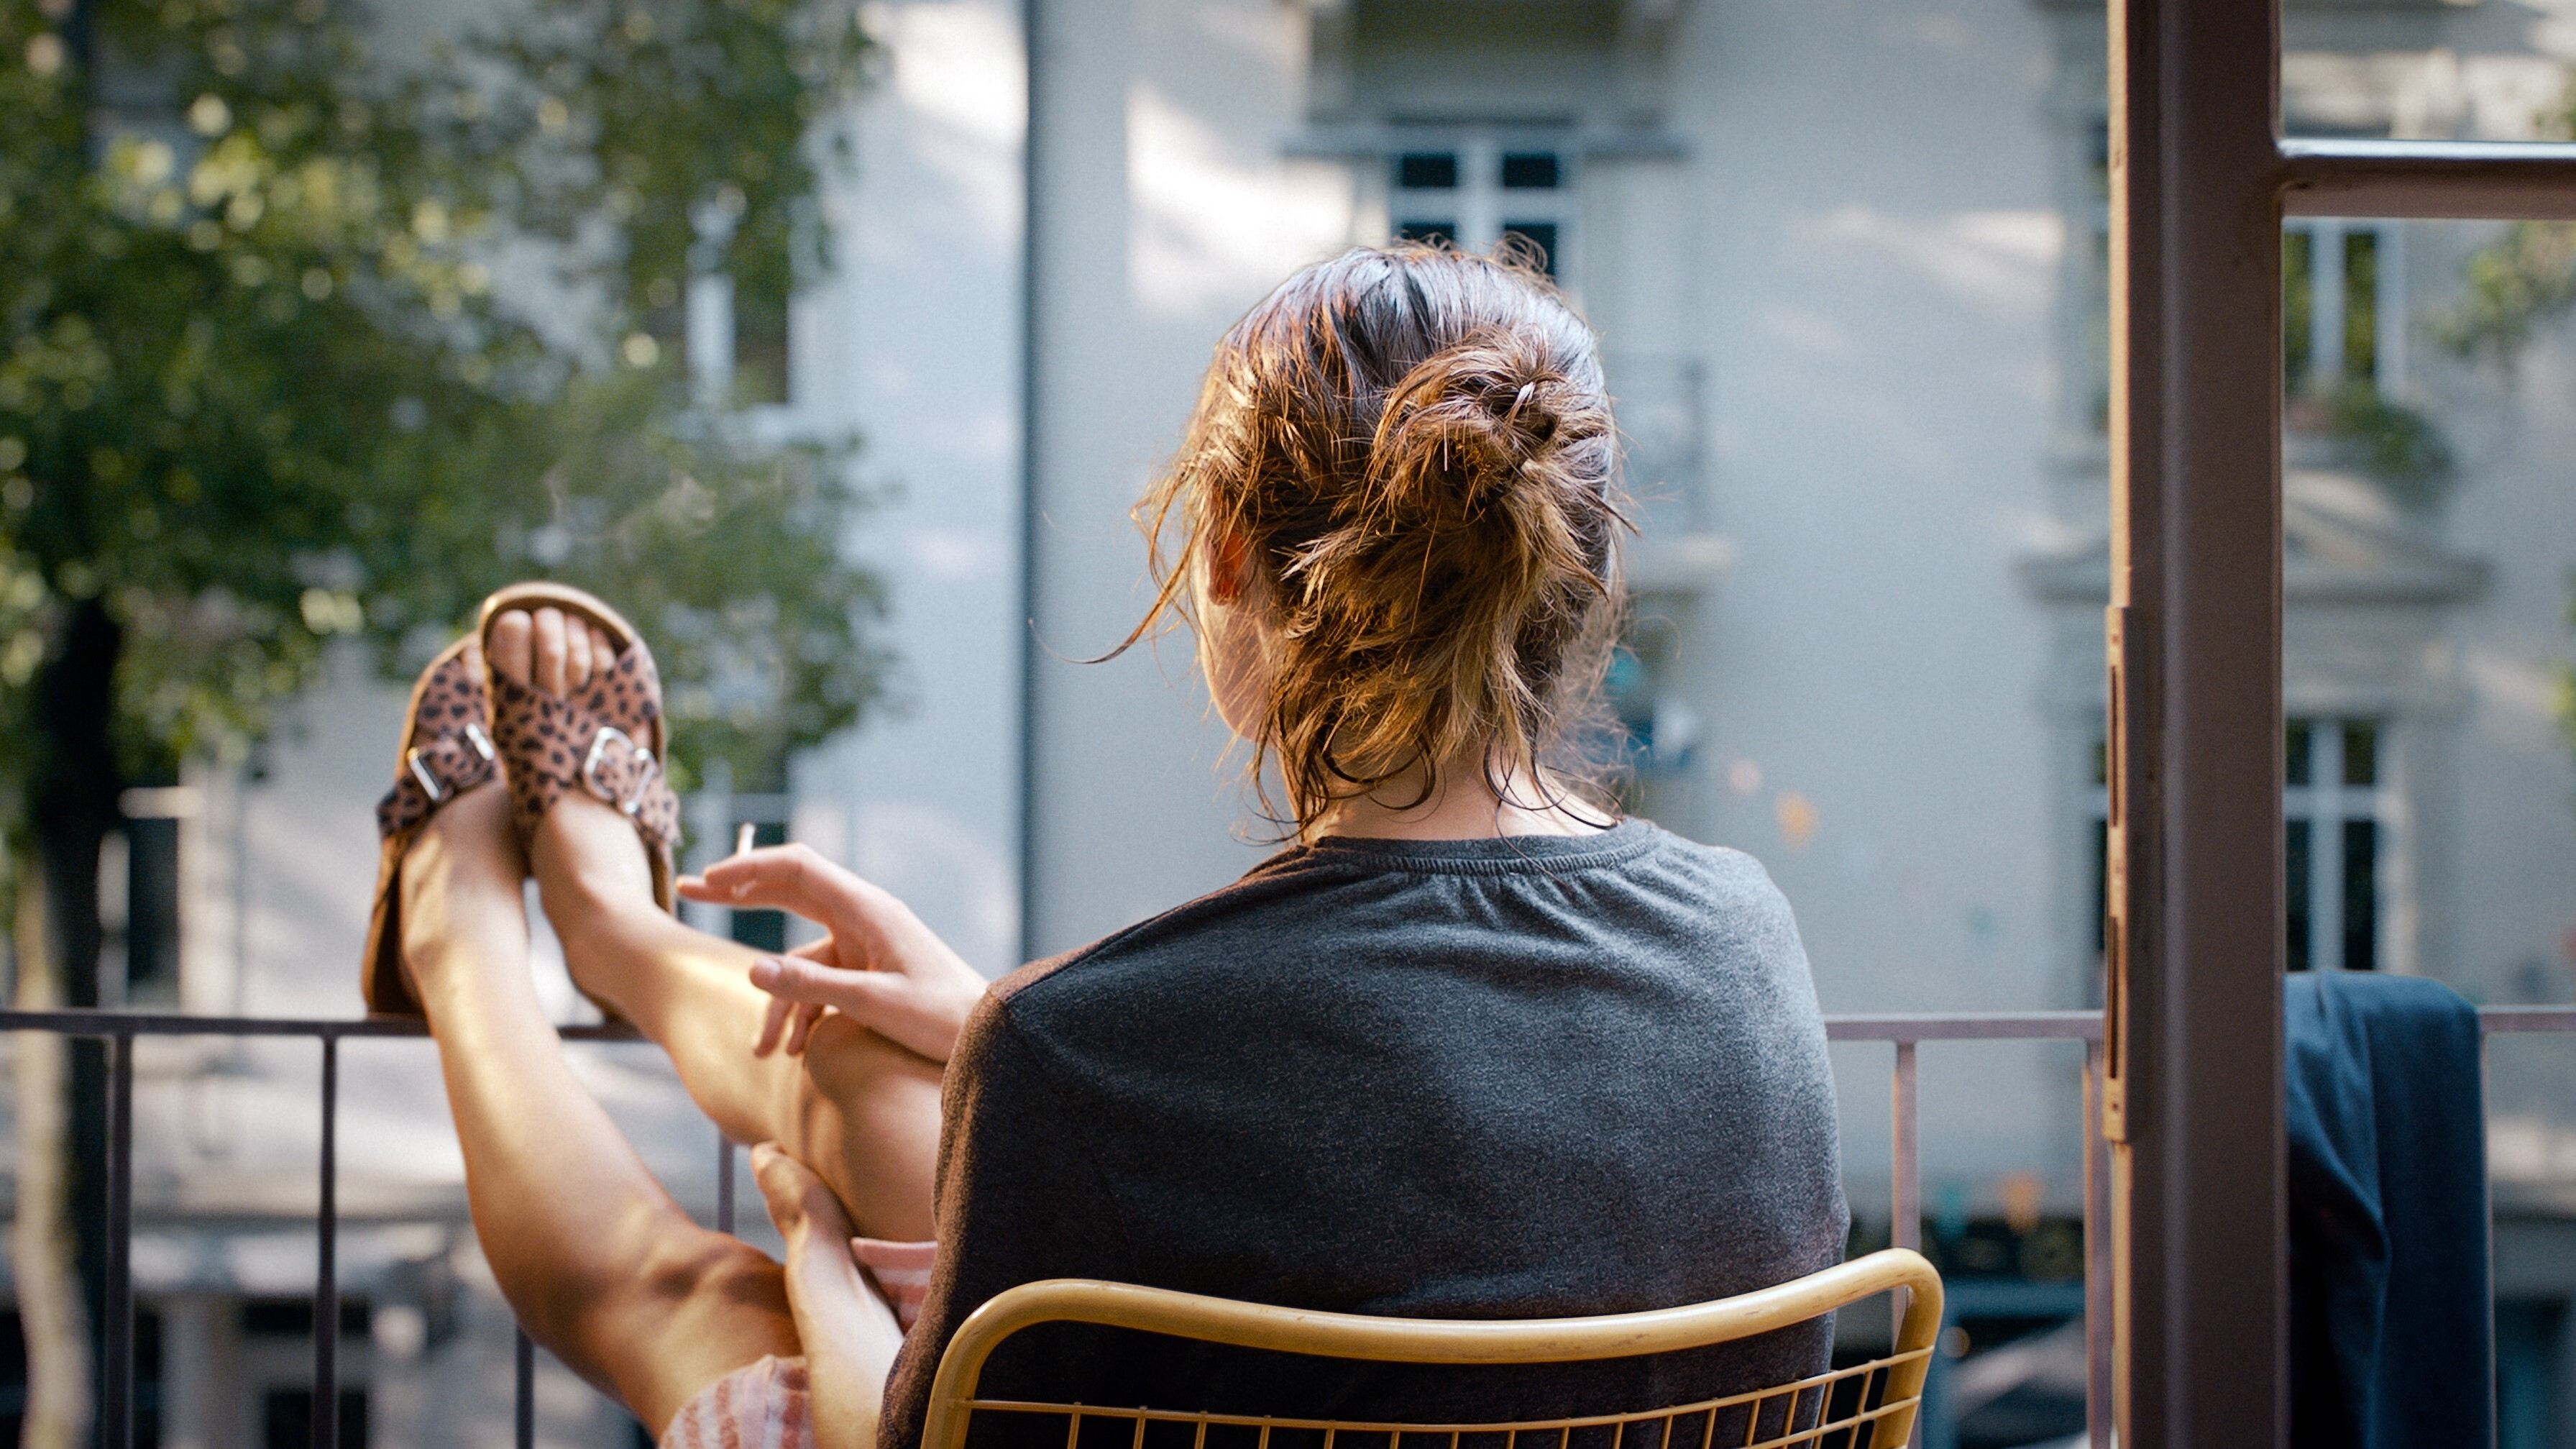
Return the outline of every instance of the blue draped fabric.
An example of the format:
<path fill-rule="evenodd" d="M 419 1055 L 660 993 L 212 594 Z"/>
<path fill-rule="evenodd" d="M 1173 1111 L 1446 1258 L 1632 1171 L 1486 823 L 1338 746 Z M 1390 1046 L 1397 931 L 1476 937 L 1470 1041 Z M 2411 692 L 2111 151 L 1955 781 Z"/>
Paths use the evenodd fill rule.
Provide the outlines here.
<path fill-rule="evenodd" d="M 2285 986 L 2292 1433 L 2297 1449 L 2471 1449 L 2493 1443 L 2491 1313 L 2480 1035 L 2474 1008 L 2449 988 L 2424 978 L 2331 972 L 2292 975 Z"/>

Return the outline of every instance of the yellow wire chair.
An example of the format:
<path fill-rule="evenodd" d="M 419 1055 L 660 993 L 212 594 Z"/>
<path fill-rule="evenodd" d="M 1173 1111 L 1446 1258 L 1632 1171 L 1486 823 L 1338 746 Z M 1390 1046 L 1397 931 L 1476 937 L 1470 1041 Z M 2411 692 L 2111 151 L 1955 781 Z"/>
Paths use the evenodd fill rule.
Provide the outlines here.
<path fill-rule="evenodd" d="M 1743 1449 L 1844 1445 L 1897 1449 L 1909 1440 L 1942 1316 L 1943 1287 L 1934 1266 L 1914 1251 L 1884 1250 L 1771 1288 L 1701 1304 L 1619 1315 L 1531 1320 L 1444 1320 L 1377 1317 L 1297 1310 L 1096 1280 L 1052 1280 L 1013 1287 L 982 1305 L 961 1324 L 935 1372 L 922 1449 L 962 1449 L 976 1413 L 1064 1417 L 1067 1449 L 1079 1449 L 1086 1421 L 1133 1424 L 1132 1449 L 1143 1449 L 1148 1425 L 1193 1426 L 1193 1449 L 1205 1449 L 1210 1425 L 1259 1429 L 1258 1449 L 1271 1449 L 1272 1430 L 1322 1434 L 1321 1449 L 1332 1449 L 1337 1435 L 1384 1436 L 1384 1449 L 1405 1449 L 1402 1436 L 1445 1436 L 1451 1449 L 1465 1436 L 1503 1435 L 1504 1449 L 1518 1449 L 1521 1435 L 1545 1435 L 1531 1449 L 1572 1449 L 1574 1431 L 1613 1430 L 1612 1449 L 1624 1449 L 1631 1426 L 1661 1425 L 1661 1435 L 1640 1440 L 1661 1449 L 1710 1449 L 1721 1414 L 1745 1413 Z M 1398 1423 L 1311 1419 L 984 1399 L 977 1386 L 988 1358 L 1004 1340 L 1035 1325 L 1060 1322 L 1136 1330 L 1209 1344 L 1329 1358 L 1434 1366 L 1533 1365 L 1654 1355 L 1739 1341 L 1800 1324 L 1854 1303 L 1899 1289 L 1908 1291 L 1902 1318 L 1886 1355 L 1804 1379 L 1688 1404 L 1572 1418 L 1478 1423 Z M 1857 1380 L 1858 1387 L 1825 1423 L 1837 1387 Z M 1799 1425 L 1801 1406 L 1819 1422 Z"/>

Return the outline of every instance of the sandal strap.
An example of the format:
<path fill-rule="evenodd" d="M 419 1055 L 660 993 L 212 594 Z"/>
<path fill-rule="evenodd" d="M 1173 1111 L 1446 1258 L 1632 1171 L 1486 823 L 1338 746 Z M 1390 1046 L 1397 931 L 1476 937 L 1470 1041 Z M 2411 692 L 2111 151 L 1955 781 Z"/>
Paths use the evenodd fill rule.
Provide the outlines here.
<path fill-rule="evenodd" d="M 658 683 L 648 651 L 630 646 L 612 667 L 569 696 L 557 696 L 500 676 L 491 680 L 495 741 L 505 761 L 516 826 L 524 842 L 531 840 L 547 809 L 569 791 L 587 793 L 624 813 L 648 841 L 664 849 L 676 849 L 679 841 L 679 806 L 660 761 L 646 744 L 660 716 Z"/>
<path fill-rule="evenodd" d="M 375 808 L 380 837 L 390 839 L 410 833 L 453 796 L 490 780 L 499 770 L 498 753 L 484 723 L 484 692 L 481 678 L 457 656 L 442 662 L 426 690 L 414 721 L 414 745 L 408 749 L 391 788 Z M 444 715 L 446 723 L 433 724 Z"/>

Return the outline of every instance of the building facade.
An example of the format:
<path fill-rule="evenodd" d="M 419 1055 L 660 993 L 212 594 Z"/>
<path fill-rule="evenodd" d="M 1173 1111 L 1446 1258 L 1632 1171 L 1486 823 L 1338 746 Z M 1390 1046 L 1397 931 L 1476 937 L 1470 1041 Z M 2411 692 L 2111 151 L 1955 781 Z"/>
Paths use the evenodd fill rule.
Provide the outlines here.
<path fill-rule="evenodd" d="M 2102 601 L 2107 581 L 2104 60 L 2101 9 L 2071 0 L 935 0 L 877 0 L 865 9 L 883 67 L 858 119 L 859 163 L 828 199 L 839 263 L 793 305 L 776 427 L 862 434 L 861 467 L 888 497 L 851 544 L 890 577 L 900 707 L 798 762 L 784 796 L 697 802 L 698 849 L 756 817 L 843 859 L 903 896 L 987 972 L 1078 945 L 1234 878 L 1271 848 L 1177 637 L 1101 664 L 1151 596 L 1129 509 L 1175 444 L 1217 335 L 1290 270 L 1343 247 L 1404 235 L 1532 245 L 1604 338 L 1638 502 L 1634 622 L 1613 688 L 1635 737 L 1637 807 L 1679 832 L 1759 856 L 1794 902 L 1827 1011 L 1973 1011 L 2098 1005 Z M 2545 325 L 2509 374 L 2443 345 L 2490 225 L 2303 221 L 2286 233 L 2288 854 L 2292 965 L 2426 973 L 2492 1004 L 2576 998 L 2576 765 L 2553 709 L 2576 545 L 2576 335 Z M 371 803 L 400 697 L 352 664 L 254 781 L 204 778 L 176 805 L 186 880 L 173 992 L 197 1010 L 354 1011 Z M 2563 0 L 2292 0 L 2282 107 L 2294 133 L 2531 139 L 2563 113 L 2576 34 Z M 1998 1281 L 2066 1282 L 2046 1234 L 2078 1210 L 2078 1060 L 2067 1047 L 1925 1052 L 1925 1179 L 1935 1238 Z M 2575 1061 L 2545 1039 L 2498 1046 L 2490 1077 L 2509 1444 L 2576 1443 Z M 296 1061 L 176 1062 L 145 1094 L 147 1134 L 175 1144 L 162 1168 L 165 1322 L 252 1323 L 235 1302 L 281 1291 L 228 1258 L 253 1183 L 311 1155 L 255 1130 L 306 1089 Z M 475 1284 L 435 1080 L 416 1059 L 346 1109 L 382 1126 L 346 1170 L 388 1200 L 371 1331 L 388 1404 L 432 1381 L 435 1283 Z M 704 1128 L 651 1060 L 604 1051 L 584 1060 L 687 1197 L 712 1199 Z M 1847 1174 L 1861 1216 L 1886 1199 L 1885 1057 L 1840 1047 Z M 2013 1393 L 1961 1377 L 1968 1442 L 2011 1443 Z M 2449 466 L 2391 463 L 2373 440 L 2419 423 Z M 695 309 L 690 356 L 726 366 L 721 311 Z M 2065 1298 L 2003 1295 L 1996 1323 L 2044 1324 Z M 623 1431 L 568 1406 L 548 1426 L 567 1442 Z M 257 1338 L 241 1327 L 185 1340 L 209 1355 Z M 414 1443 L 384 1411 L 373 1437 Z"/>

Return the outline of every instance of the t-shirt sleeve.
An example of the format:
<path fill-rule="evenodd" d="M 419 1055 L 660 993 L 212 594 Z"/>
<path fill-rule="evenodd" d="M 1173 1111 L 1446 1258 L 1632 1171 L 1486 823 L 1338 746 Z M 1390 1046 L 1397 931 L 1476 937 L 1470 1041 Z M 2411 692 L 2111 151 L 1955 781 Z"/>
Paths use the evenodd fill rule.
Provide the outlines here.
<path fill-rule="evenodd" d="M 982 1001 L 962 1032 L 944 1078 L 942 1135 L 935 1187 L 936 1259 L 921 1315 L 908 1332 L 888 1382 L 878 1434 L 882 1449 L 918 1449 L 938 1361 L 963 1320 L 991 1297 L 1023 1283 L 1058 1277 L 1126 1278 L 1115 1212 L 1074 1129 L 1077 1109 L 1013 1016 L 1010 997 L 996 991 Z"/>

